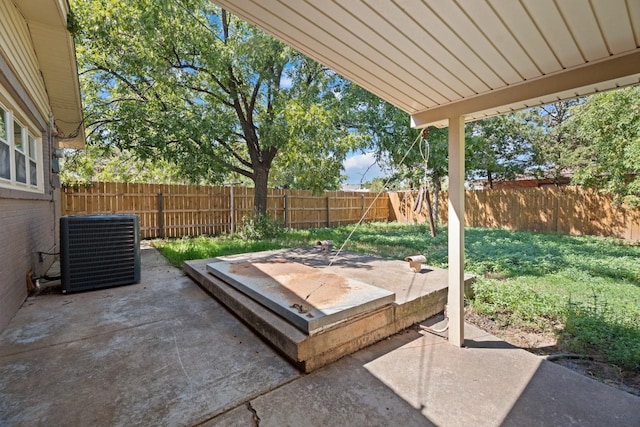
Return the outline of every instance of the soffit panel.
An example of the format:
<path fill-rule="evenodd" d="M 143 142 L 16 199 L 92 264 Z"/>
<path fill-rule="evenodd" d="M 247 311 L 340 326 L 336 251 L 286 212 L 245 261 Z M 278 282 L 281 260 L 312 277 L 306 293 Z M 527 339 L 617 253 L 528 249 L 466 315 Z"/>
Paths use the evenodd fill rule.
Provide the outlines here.
<path fill-rule="evenodd" d="M 595 16 L 588 0 L 575 0 L 575 4 L 579 7 L 575 7 L 569 2 L 561 2 L 557 3 L 563 18 L 577 45 L 581 51 L 582 55 L 586 61 L 591 61 L 608 56 L 609 52 L 606 44 L 603 38 Z"/>
<path fill-rule="evenodd" d="M 584 63 L 585 58 L 582 55 L 558 8 L 553 0 L 526 0 L 524 4 L 537 30 L 544 35 L 546 41 L 563 68 L 567 68 Z M 553 14 L 548 12 L 553 10 Z"/>
<path fill-rule="evenodd" d="M 606 81 L 615 81 L 611 87 L 637 81 L 640 65 L 625 65 L 625 75 L 602 72 L 602 63 L 638 50 L 640 2 L 636 0 L 520 0 L 321 0 L 213 0 L 229 11 L 254 24 L 413 116 L 427 115 L 430 110 L 445 111 L 450 105 L 465 104 L 450 111 L 465 111 L 467 118 L 493 111 L 503 112 L 578 93 L 567 89 L 567 80 L 558 80 L 558 74 L 598 64 L 598 71 Z M 601 90 L 603 86 L 592 79 L 591 86 L 577 83 L 580 96 Z M 494 94 L 507 93 L 503 104 L 489 105 Z M 557 93 L 549 93 L 544 83 L 548 77 L 551 86 L 559 88 Z M 520 86 L 527 88 L 524 100 L 516 100 Z M 476 105 L 483 106 L 477 111 L 466 111 L 467 106 Z M 532 87 L 540 90 L 539 96 L 531 96 Z M 585 76 L 589 72 L 581 71 L 578 75 Z"/>
<path fill-rule="evenodd" d="M 393 68 L 405 68 L 403 64 L 410 63 L 414 69 L 419 70 L 425 84 L 440 96 L 433 98 L 438 103 L 446 102 L 463 96 L 453 88 L 465 87 L 462 91 L 470 94 L 475 92 L 468 86 L 473 82 L 464 83 L 447 70 L 455 63 L 458 66 L 462 65 L 431 37 L 425 37 L 419 44 L 405 34 L 397 23 L 411 27 L 416 27 L 419 31 L 423 31 L 415 21 L 398 8 L 390 8 L 386 10 L 384 16 L 372 9 L 346 0 L 340 2 L 350 13 L 358 16 L 358 21 L 367 22 L 358 28 L 353 28 L 354 32 L 368 33 L 372 43 L 382 55 L 394 55 Z M 384 26 L 389 27 L 389 31 L 381 34 L 365 28 L 380 28 Z M 434 57 L 438 54 L 448 57 L 439 63 Z M 405 50 L 401 52 L 395 46 L 406 46 Z M 341 25 L 350 25 L 347 21 Z"/>
<path fill-rule="evenodd" d="M 316 22 L 321 19 L 322 15 L 306 16 L 299 16 L 297 12 L 286 8 L 282 11 L 277 10 L 275 14 L 270 13 L 271 8 L 277 8 L 281 4 L 265 5 L 244 3 L 233 3 L 234 8 L 226 7 L 231 11 L 268 32 L 308 56 L 327 66 L 336 72 L 354 81 L 358 81 L 361 86 L 371 91 L 374 85 L 377 89 L 377 95 L 406 111 L 417 111 L 437 104 L 426 97 L 422 98 L 418 95 L 419 91 L 414 87 L 409 86 L 390 72 L 349 46 L 345 42 L 329 32 L 325 32 Z M 421 82 L 412 82 L 418 84 L 422 86 Z"/>
<path fill-rule="evenodd" d="M 84 148 L 85 139 L 80 91 L 74 45 L 71 35 L 67 29 L 66 16 L 68 12 L 68 7 L 66 1 L 62 0 L 34 1 L 30 0 L 17 0 L 16 3 L 26 21 L 49 100 L 49 104 L 54 116 L 59 133 L 59 146 L 73 148 Z"/>
<path fill-rule="evenodd" d="M 547 43 L 544 36 L 536 26 L 520 2 L 505 0 L 492 0 L 491 5 L 498 15 L 503 23 L 510 33 L 509 37 L 514 39 L 540 71 L 543 74 L 548 74 L 556 71 L 562 68 L 559 62 Z"/>
<path fill-rule="evenodd" d="M 388 25 L 388 23 L 374 22 L 380 18 L 373 14 L 366 15 L 367 8 L 360 5 L 359 10 L 355 10 L 352 15 L 348 7 L 349 1 L 346 8 L 336 4 L 329 3 L 322 12 L 326 13 L 318 24 L 325 30 L 334 34 L 341 40 L 351 41 L 348 45 L 348 49 L 358 52 L 368 58 L 383 58 L 387 67 L 381 67 L 387 74 L 391 71 L 394 78 L 399 79 L 411 86 L 419 94 L 425 96 L 437 104 L 450 100 L 452 95 L 447 93 L 452 90 L 435 79 L 434 75 L 418 64 L 406 50 L 399 50 L 387 39 L 392 39 L 397 32 L 393 26 L 384 35 L 374 30 L 377 25 Z M 307 13 L 303 4 L 299 7 L 303 15 Z M 364 18 L 369 20 L 365 25 Z M 428 90 L 424 92 L 425 84 Z M 422 85 L 416 85 L 419 81 Z M 434 69 L 433 74 L 438 72 Z"/>
<path fill-rule="evenodd" d="M 520 81 L 521 77 L 495 46 L 475 24 L 460 6 L 453 2 L 436 1 L 429 4 L 433 12 L 439 16 L 448 16 L 449 18 L 446 22 L 447 27 L 456 35 L 460 43 L 464 44 L 465 48 L 456 48 L 457 56 L 462 59 L 473 69 L 477 69 L 480 77 L 491 87 L 496 87 L 505 84 L 512 84 Z M 482 65 L 476 66 L 477 61 L 481 61 Z M 483 67 L 487 68 L 491 71 L 484 71 Z"/>
<path fill-rule="evenodd" d="M 636 48 L 630 17 L 627 10 L 625 0 L 609 0 L 605 1 L 594 1 L 591 3 L 604 40 L 611 54 L 616 54 Z M 638 0 L 628 0 L 631 2 Z"/>

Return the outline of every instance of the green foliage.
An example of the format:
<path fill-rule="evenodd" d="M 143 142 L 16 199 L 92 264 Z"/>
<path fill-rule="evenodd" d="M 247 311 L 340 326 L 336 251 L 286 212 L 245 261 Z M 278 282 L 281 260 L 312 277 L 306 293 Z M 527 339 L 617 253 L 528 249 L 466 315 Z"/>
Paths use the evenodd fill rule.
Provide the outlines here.
<path fill-rule="evenodd" d="M 568 100 L 554 103 L 531 109 L 523 113 L 522 117 L 532 126 L 528 133 L 535 146 L 535 160 L 531 173 L 540 178 L 547 178 L 555 180 L 571 175 L 578 169 L 584 167 L 588 160 L 588 145 L 577 136 L 575 126 L 571 125 L 572 107 L 579 104 L 582 100 Z"/>
<path fill-rule="evenodd" d="M 604 352 L 611 362 L 623 369 L 632 370 L 640 370 L 640 318 L 621 315 L 605 301 L 599 300 L 599 293 L 594 293 L 592 302 L 587 304 L 570 302 L 566 305 L 564 330 L 561 335 L 561 339 L 572 351 L 580 353 Z"/>
<path fill-rule="evenodd" d="M 551 295 L 537 292 L 533 286 L 515 281 L 501 283 L 495 280 L 480 278 L 474 285 L 474 297 L 472 305 L 477 312 L 495 317 L 498 322 L 504 326 L 511 324 L 530 326 L 545 329 L 556 324 L 561 318 L 561 304 Z"/>
<path fill-rule="evenodd" d="M 438 220 L 439 200 L 437 196 L 442 187 L 442 182 L 448 171 L 448 130 L 431 127 L 427 129 L 425 141 L 418 141 L 421 130 L 411 129 L 409 115 L 354 84 L 347 84 L 341 94 L 343 103 L 348 107 L 344 117 L 361 133 L 368 134 L 370 138 L 362 142 L 368 142 L 370 148 L 375 148 L 377 163 L 391 176 L 388 180 L 390 189 L 407 188 L 418 188 L 427 185 L 436 193 L 432 200 L 433 204 L 434 220 Z M 471 132 L 471 127 L 467 127 L 467 131 Z"/>
<path fill-rule="evenodd" d="M 534 158 L 534 149 L 531 136 L 532 131 L 523 118 L 522 113 L 513 113 L 481 120 L 472 124 L 472 133 L 466 136 L 467 177 L 480 178 L 486 178 L 491 189 L 494 181 L 512 180 L 518 175 L 523 174 L 532 166 Z"/>
<path fill-rule="evenodd" d="M 571 123 L 576 130 L 577 135 L 588 145 L 590 161 L 587 166 L 576 172 L 575 182 L 597 188 L 613 194 L 618 202 L 624 202 L 632 206 L 640 206 L 640 85 L 590 96 L 583 103 L 572 108 L 573 117 Z"/>
<path fill-rule="evenodd" d="M 194 183 L 220 183 L 230 180 L 234 173 L 254 182 L 256 189 L 254 203 L 258 211 L 265 212 L 267 186 L 271 169 L 278 171 L 293 170 L 303 186 L 314 189 L 335 186 L 343 159 L 351 146 L 360 140 L 341 123 L 342 107 L 336 94 L 342 82 L 341 78 L 252 26 L 229 14 L 208 0 L 156 1 L 152 0 L 73 0 L 72 5 L 79 26 L 75 34 L 89 143 L 104 146 L 115 146 L 146 161 L 163 159 L 176 166 L 182 179 Z M 322 159 L 312 164 L 314 158 Z"/>
<path fill-rule="evenodd" d="M 238 228 L 238 236 L 244 240 L 262 240 L 269 239 L 279 236 L 283 231 L 283 225 L 278 221 L 270 218 L 264 214 L 256 212 L 252 215 L 243 217 Z"/>
<path fill-rule="evenodd" d="M 82 150 L 67 150 L 64 157 L 61 161 L 61 182 L 63 186 L 70 186 L 87 185 L 94 181 L 121 182 L 176 184 L 185 184 L 189 183 L 183 179 L 177 166 L 163 159 L 151 159 L 143 160 L 139 158 L 129 150 L 122 150 L 116 147 L 89 144 Z"/>
<path fill-rule="evenodd" d="M 469 302 L 473 309 L 494 318 L 499 325 L 510 325 L 557 332 L 562 342 L 577 352 L 596 352 L 624 369 L 640 369 L 640 262 L 640 246 L 626 245 L 615 239 L 475 228 L 467 228 L 466 232 L 465 270 L 478 276 L 474 286 L 475 296 Z M 343 249 L 395 259 L 418 253 L 426 255 L 428 265 L 447 268 L 447 229 L 441 228 L 436 238 L 431 238 L 427 225 L 389 223 L 361 224 Z M 255 250 L 257 241 L 223 238 L 159 241 L 165 251 L 182 252 L 178 266 L 184 260 Z M 339 248 L 351 233 L 353 226 L 284 231 L 275 238 L 258 241 L 264 249 L 314 245 L 319 240 L 332 240 Z M 193 241 L 198 243 L 197 250 L 191 246 Z"/>
<path fill-rule="evenodd" d="M 585 236 L 578 237 L 565 235 L 481 229 L 468 229 L 466 233 L 466 269 L 480 275 L 474 287 L 475 295 L 470 303 L 474 310 L 492 317 L 501 325 L 512 324 L 546 330 L 556 330 L 562 343 L 573 351 L 602 354 L 612 362 L 625 369 L 638 369 L 640 361 L 640 266 L 636 261 L 640 255 L 640 247 L 620 244 L 620 240 Z"/>
<path fill-rule="evenodd" d="M 272 241 L 265 241 L 245 240 L 228 237 L 211 238 L 204 236 L 193 238 L 187 238 L 167 240 L 154 240 L 153 244 L 171 264 L 177 267 L 181 267 L 185 260 L 203 259 L 221 256 L 232 255 L 242 253 L 279 249 L 283 247 L 282 245 Z"/>
<path fill-rule="evenodd" d="M 370 181 L 363 183 L 363 187 L 374 193 L 378 193 L 384 191 L 385 189 L 385 184 L 387 180 L 383 178 L 379 177 L 375 177 Z"/>

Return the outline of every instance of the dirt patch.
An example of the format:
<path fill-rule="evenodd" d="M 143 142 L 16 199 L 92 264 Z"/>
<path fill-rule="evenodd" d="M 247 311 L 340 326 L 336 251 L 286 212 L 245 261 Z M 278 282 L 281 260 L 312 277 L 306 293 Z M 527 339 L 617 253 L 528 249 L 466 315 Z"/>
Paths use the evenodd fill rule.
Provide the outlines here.
<path fill-rule="evenodd" d="M 510 325 L 506 326 L 499 325 L 492 317 L 479 314 L 468 307 L 465 310 L 465 320 L 481 329 L 494 335 L 511 344 L 541 356 L 567 354 L 571 352 L 559 343 L 555 334 L 551 331 L 545 331 L 523 328 Z M 552 361 L 591 378 L 634 395 L 640 396 L 640 372 L 634 371 L 625 371 L 607 362 L 603 355 L 597 354 L 588 354 L 589 358 L 574 358 L 562 357 Z"/>

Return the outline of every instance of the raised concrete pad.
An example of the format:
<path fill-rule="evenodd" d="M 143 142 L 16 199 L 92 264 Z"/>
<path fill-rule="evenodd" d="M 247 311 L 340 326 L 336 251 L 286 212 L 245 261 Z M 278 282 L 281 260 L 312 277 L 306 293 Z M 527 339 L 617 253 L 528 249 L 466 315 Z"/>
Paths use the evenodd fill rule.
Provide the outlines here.
<path fill-rule="evenodd" d="M 218 258 L 207 264 L 207 271 L 280 315 L 307 334 L 312 335 L 339 322 L 373 312 L 395 301 L 395 293 L 359 281 L 343 277 L 337 274 L 280 257 L 270 252 L 266 254 L 249 254 L 238 256 Z"/>
<path fill-rule="evenodd" d="M 191 277 L 260 335 L 272 344 L 303 371 L 310 372 L 437 314 L 443 311 L 447 296 L 448 275 L 446 270 L 425 266 L 418 274 L 410 270 L 407 263 L 401 260 L 388 260 L 366 255 L 344 252 L 333 264 L 331 272 L 346 278 L 363 282 L 394 293 L 396 298 L 393 303 L 333 324 L 312 335 L 305 333 L 278 314 L 253 299 L 223 280 L 208 273 L 207 266 L 215 259 L 187 261 L 183 266 L 187 274 Z M 309 266 L 318 267 L 328 266 L 333 254 L 310 248 L 298 248 L 256 253 L 252 257 L 265 259 L 272 258 L 284 259 Z M 465 275 L 465 284 L 469 288 L 474 277 Z M 238 260 L 247 255 L 239 255 Z"/>

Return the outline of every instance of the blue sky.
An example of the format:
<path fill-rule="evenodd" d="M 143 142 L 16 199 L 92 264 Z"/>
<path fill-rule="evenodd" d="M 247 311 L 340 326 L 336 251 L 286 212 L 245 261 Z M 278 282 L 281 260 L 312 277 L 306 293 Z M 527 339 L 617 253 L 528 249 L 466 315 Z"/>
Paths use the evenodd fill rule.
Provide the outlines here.
<path fill-rule="evenodd" d="M 370 181 L 376 177 L 385 176 L 377 164 L 367 170 L 375 161 L 375 156 L 373 152 L 355 152 L 348 155 L 343 164 L 345 174 L 349 178 L 344 182 L 347 184 L 358 184 Z"/>

